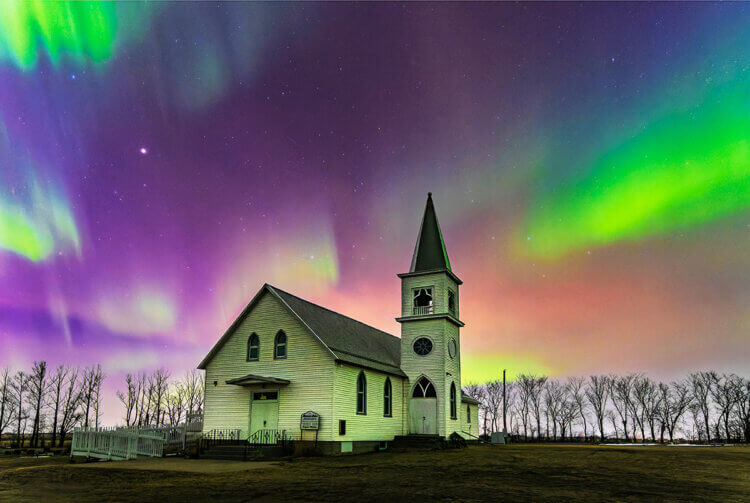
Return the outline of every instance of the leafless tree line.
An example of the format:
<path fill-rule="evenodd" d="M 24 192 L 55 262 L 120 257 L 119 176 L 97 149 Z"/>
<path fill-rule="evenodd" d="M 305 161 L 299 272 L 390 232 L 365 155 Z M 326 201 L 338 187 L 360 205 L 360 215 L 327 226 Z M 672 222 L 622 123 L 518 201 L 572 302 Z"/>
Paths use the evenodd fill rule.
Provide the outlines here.
<path fill-rule="evenodd" d="M 106 376 L 99 365 L 83 368 L 61 365 L 52 370 L 48 368 L 47 361 L 35 361 L 30 371 L 19 370 L 13 371 L 8 367 L 0 368 L 0 439 L 4 435 L 13 434 L 13 443 L 22 447 L 28 434 L 29 446 L 34 447 L 44 446 L 45 438 L 49 438 L 51 446 L 63 446 L 66 437 L 72 430 L 74 426 L 99 426 L 102 415 L 102 402 L 101 387 Z M 45 432 L 51 435 L 45 437 Z"/>
<path fill-rule="evenodd" d="M 721 374 L 714 371 L 694 372 L 684 379 L 667 383 L 657 382 L 642 374 L 614 375 L 593 375 L 586 377 L 571 377 L 561 380 L 542 375 L 522 374 L 506 385 L 505 406 L 503 411 L 503 384 L 501 380 L 493 380 L 483 384 L 471 384 L 463 388 L 465 392 L 480 401 L 480 424 L 485 434 L 503 429 L 525 440 L 559 440 L 576 438 L 591 439 L 613 438 L 628 441 L 674 441 L 677 436 L 702 442 L 750 442 L 750 379 L 733 374 Z"/>
<path fill-rule="evenodd" d="M 180 379 L 170 381 L 170 373 L 163 369 L 158 369 L 149 375 L 145 373 L 134 374 L 128 373 L 125 379 L 125 391 L 117 391 L 117 396 L 124 408 L 123 420 L 127 426 L 161 426 L 170 425 L 175 426 L 185 422 L 188 416 L 202 411 L 204 392 L 202 376 L 194 369 Z"/>

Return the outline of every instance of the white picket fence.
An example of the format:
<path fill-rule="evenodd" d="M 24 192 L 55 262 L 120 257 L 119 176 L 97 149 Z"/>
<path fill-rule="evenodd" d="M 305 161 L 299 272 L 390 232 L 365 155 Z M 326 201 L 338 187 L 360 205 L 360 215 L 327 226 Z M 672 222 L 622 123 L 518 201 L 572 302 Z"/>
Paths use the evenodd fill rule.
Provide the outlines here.
<path fill-rule="evenodd" d="M 163 435 L 152 432 L 146 432 L 135 429 L 126 428 L 109 430 L 89 428 L 76 428 L 73 432 L 71 451 L 71 456 L 83 456 L 114 460 L 127 460 L 139 457 L 162 457 L 164 452 L 165 439 Z"/>

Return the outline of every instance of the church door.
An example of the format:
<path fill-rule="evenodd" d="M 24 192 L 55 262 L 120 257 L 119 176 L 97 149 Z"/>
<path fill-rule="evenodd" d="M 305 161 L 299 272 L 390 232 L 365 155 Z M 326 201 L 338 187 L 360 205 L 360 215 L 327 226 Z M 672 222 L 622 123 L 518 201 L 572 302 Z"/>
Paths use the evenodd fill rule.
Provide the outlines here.
<path fill-rule="evenodd" d="M 255 443 L 275 443 L 276 436 L 275 431 L 278 425 L 278 392 L 254 392 L 251 407 L 249 435 Z M 272 432 L 266 430 L 274 430 Z"/>
<path fill-rule="evenodd" d="M 422 376 L 415 386 L 413 391 L 409 409 L 410 417 L 410 433 L 415 434 L 437 434 L 437 401 L 435 389 L 431 382 L 426 378 Z"/>

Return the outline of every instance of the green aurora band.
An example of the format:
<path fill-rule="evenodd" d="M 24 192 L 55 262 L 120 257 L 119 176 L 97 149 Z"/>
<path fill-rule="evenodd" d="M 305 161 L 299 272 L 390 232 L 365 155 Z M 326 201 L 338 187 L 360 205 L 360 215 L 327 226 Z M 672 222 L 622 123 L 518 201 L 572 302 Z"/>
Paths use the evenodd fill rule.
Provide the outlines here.
<path fill-rule="evenodd" d="M 642 132 L 601 157 L 585 177 L 553 194 L 535 201 L 522 230 L 516 237 L 516 242 L 524 254 L 536 258 L 552 260 L 574 252 L 620 241 L 631 241 L 672 231 L 682 230 L 742 211 L 750 205 L 750 87 L 744 81 L 740 86 L 736 83 L 713 90 L 697 108 L 672 114 L 647 126 Z"/>
<path fill-rule="evenodd" d="M 23 69 L 32 69 L 37 61 L 40 45 L 44 47 L 53 65 L 57 65 L 63 53 L 81 61 L 87 58 L 95 62 L 102 62 L 111 56 L 117 28 L 114 4 L 103 2 L 66 2 L 32 0 L 28 1 L 9 1 L 0 3 L 0 59 L 8 58 Z"/>

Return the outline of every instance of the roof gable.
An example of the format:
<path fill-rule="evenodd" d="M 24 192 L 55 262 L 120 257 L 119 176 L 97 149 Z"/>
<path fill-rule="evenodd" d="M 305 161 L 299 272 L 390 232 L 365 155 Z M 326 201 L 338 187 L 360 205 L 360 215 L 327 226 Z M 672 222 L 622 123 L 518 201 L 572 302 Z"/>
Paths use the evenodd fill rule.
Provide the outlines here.
<path fill-rule="evenodd" d="M 267 285 L 272 292 L 276 293 L 279 297 L 324 344 L 336 355 L 337 359 L 359 366 L 365 366 L 399 375 L 404 375 L 400 368 L 400 339 L 392 335 L 351 318 L 295 296 L 277 288 Z"/>
<path fill-rule="evenodd" d="M 304 328 L 324 346 L 334 359 L 358 366 L 366 367 L 401 376 L 405 375 L 400 368 L 400 339 L 370 326 L 295 296 L 268 284 L 264 285 L 235 320 L 198 366 L 199 369 L 205 369 L 208 363 L 231 336 L 242 321 L 252 310 L 265 293 L 272 295 L 301 323 Z"/>

